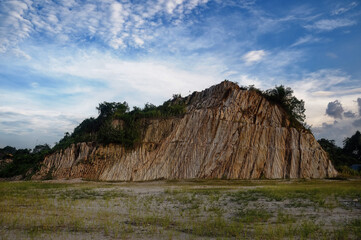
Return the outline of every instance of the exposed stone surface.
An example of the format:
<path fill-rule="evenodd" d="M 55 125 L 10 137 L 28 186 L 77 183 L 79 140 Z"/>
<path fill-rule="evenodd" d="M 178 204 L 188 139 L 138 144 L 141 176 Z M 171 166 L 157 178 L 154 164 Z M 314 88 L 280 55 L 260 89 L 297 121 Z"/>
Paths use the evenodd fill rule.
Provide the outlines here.
<path fill-rule="evenodd" d="M 257 92 L 244 90 L 231 82 L 226 81 L 214 86 L 201 92 L 196 92 L 186 98 L 187 112 L 182 118 L 156 119 L 148 119 L 143 122 L 142 142 L 132 150 L 127 150 L 119 145 L 100 146 L 93 143 L 80 143 L 47 157 L 44 161 L 41 170 L 32 178 L 41 179 L 51 170 L 54 178 L 81 178 L 112 181 L 119 180 L 131 180 L 136 181 L 160 179 L 221 178 L 235 179 L 280 178 L 316 178 L 335 177 L 337 173 L 327 156 L 312 134 L 304 130 L 298 130 L 291 127 L 287 115 L 282 108 L 269 102 Z"/>

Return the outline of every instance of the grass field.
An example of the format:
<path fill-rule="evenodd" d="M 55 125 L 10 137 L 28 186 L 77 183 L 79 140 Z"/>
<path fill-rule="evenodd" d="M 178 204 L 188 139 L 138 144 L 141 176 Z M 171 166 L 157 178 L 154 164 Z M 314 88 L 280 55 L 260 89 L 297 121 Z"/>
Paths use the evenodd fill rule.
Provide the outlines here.
<path fill-rule="evenodd" d="M 248 181 L 218 180 L 197 180 L 193 181 L 165 181 L 126 183 L 118 183 L 70 181 L 22 182 L 0 182 L 0 239 L 174 239 L 361 239 L 361 180 L 338 181 L 334 180 L 302 180 L 292 181 L 270 180 Z"/>

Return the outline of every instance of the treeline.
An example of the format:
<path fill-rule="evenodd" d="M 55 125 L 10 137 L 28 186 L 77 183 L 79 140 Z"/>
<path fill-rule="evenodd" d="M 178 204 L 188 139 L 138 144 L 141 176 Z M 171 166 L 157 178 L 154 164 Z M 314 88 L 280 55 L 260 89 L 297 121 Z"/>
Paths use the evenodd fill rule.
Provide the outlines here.
<path fill-rule="evenodd" d="M 42 145 L 37 145 L 33 150 L 27 149 L 17 149 L 13 147 L 8 146 L 0 149 L 0 178 L 9 178 L 15 176 L 22 176 L 22 178 L 26 178 L 26 177 L 30 178 L 40 167 L 40 163 L 44 160 L 45 156 L 51 152 L 51 147 L 47 144 Z"/>
<path fill-rule="evenodd" d="M 350 137 L 346 138 L 343 142 L 343 146 L 342 148 L 335 145 L 335 141 L 322 138 L 323 139 L 317 140 L 322 147 L 328 154 L 330 159 L 337 170 L 342 174 L 346 176 L 350 176 L 361 175 L 360 167 L 357 171 L 356 165 L 361 164 L 361 135 L 359 131 L 356 131 L 356 133 Z M 356 169 L 351 169 L 353 165 Z"/>
<path fill-rule="evenodd" d="M 66 133 L 64 137 L 57 143 L 53 149 L 55 151 L 66 148 L 72 144 L 80 142 L 96 142 L 102 144 L 116 143 L 122 145 L 127 148 L 132 148 L 136 143 L 140 141 L 141 119 L 175 117 L 184 115 L 186 111 L 186 106 L 183 98 L 179 94 L 175 94 L 172 99 L 165 102 L 161 106 L 156 106 L 150 103 L 145 104 L 144 108 L 135 107 L 131 110 L 126 102 L 101 102 L 97 108 L 99 114 L 97 118 L 90 118 L 86 119 L 75 128 L 72 134 Z M 113 124 L 114 120 L 119 120 L 122 124 Z"/>

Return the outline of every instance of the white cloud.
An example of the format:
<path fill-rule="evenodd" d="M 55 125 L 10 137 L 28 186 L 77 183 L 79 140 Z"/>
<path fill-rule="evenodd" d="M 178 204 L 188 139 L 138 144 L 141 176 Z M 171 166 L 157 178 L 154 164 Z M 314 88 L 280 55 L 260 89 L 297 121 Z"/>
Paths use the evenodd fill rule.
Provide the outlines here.
<path fill-rule="evenodd" d="M 120 38 L 115 38 L 111 40 L 109 44 L 109 45 L 115 49 L 124 48 L 125 46 L 125 45 L 122 39 Z"/>
<path fill-rule="evenodd" d="M 20 49 L 16 47 L 15 47 L 11 49 L 13 54 L 18 57 L 23 58 L 27 60 L 31 60 L 31 56 L 27 54 L 27 53 Z"/>
<path fill-rule="evenodd" d="M 313 35 L 308 35 L 303 37 L 302 37 L 297 40 L 296 42 L 291 45 L 291 47 L 299 46 L 300 45 L 312 43 L 318 42 L 322 39 L 312 36 Z"/>
<path fill-rule="evenodd" d="M 333 59 L 337 59 L 338 57 L 335 53 L 331 52 L 327 52 L 326 55 L 328 57 Z"/>
<path fill-rule="evenodd" d="M 243 55 L 242 59 L 244 60 L 247 65 L 250 65 L 254 63 L 259 62 L 266 56 L 266 52 L 263 50 L 253 50 L 255 51 L 250 51 L 244 55 Z"/>
<path fill-rule="evenodd" d="M 207 3 L 207 0 L 193 0 L 151 1 L 136 3 L 123 2 L 121 3 L 115 0 L 106 0 L 108 1 L 97 0 L 90 3 L 81 4 L 75 1 L 61 1 L 58 3 L 51 1 L 45 1 L 41 3 L 41 8 L 35 7 L 38 3 L 30 0 L 18 1 L 2 1 L 0 4 L 0 52 L 4 52 L 13 47 L 34 33 L 47 36 L 53 39 L 54 42 L 66 43 L 81 40 L 85 37 L 94 38 L 115 49 L 119 49 L 128 46 L 143 46 L 147 40 L 151 40 L 156 28 L 161 23 L 158 21 L 168 21 L 171 23 L 180 22 L 184 17 L 184 15 L 189 13 L 194 9 Z"/>
<path fill-rule="evenodd" d="M 357 23 L 356 21 L 347 19 L 323 19 L 321 20 L 320 20 L 311 25 L 306 25 L 305 28 L 309 29 L 313 29 L 321 31 L 331 31 L 338 28 L 347 27 L 354 25 Z"/>
<path fill-rule="evenodd" d="M 260 79 L 263 79 L 268 82 L 270 81 L 270 78 L 274 78 L 275 81 L 272 82 L 272 84 L 281 84 L 283 80 L 289 78 L 287 75 L 291 74 L 293 72 L 298 72 L 298 62 L 302 61 L 305 56 L 305 52 L 301 50 L 297 49 L 289 49 L 278 49 L 271 51 L 267 51 L 266 55 L 254 66 L 250 67 L 251 63 L 245 64 L 238 70 L 246 73 L 252 71 L 252 73 Z"/>
<path fill-rule="evenodd" d="M 182 4 L 183 0 L 170 0 L 166 2 L 166 10 L 168 14 L 172 14 L 175 8 L 177 8 L 178 5 Z"/>
<path fill-rule="evenodd" d="M 356 131 L 356 129 L 352 124 L 352 120 L 344 121 L 346 120 L 342 121 L 334 121 L 330 123 L 326 123 L 324 122 L 321 126 L 313 127 L 312 129 L 313 133 L 317 139 L 325 138 L 331 140 L 335 140 L 336 144 L 341 147 L 343 146 L 343 140 L 348 137 L 352 136 Z"/>
<path fill-rule="evenodd" d="M 1 1 L 0 4 L 0 53 L 4 53 L 10 48 L 16 47 L 19 41 L 23 40 L 23 39 L 27 38 L 32 31 L 32 24 L 26 17 L 27 12 L 30 8 L 31 1 L 17 1 Z"/>
<path fill-rule="evenodd" d="M 340 7 L 332 11 L 332 15 L 339 15 L 344 13 L 356 7 L 358 4 L 357 2 L 353 2 L 348 5 L 343 7 Z"/>
<path fill-rule="evenodd" d="M 325 91 L 316 91 L 312 93 L 312 95 L 317 96 L 337 96 L 344 95 L 357 94 L 361 94 L 361 88 L 357 88 L 347 89 L 347 88 L 343 90 Z"/>
<path fill-rule="evenodd" d="M 40 84 L 36 82 L 32 82 L 30 85 L 34 88 L 37 88 L 39 85 Z"/>
<path fill-rule="evenodd" d="M 0 107 L 0 148 L 8 145 L 17 147 L 18 148 L 22 148 L 26 147 L 31 148 L 38 144 L 42 144 L 47 143 L 52 145 L 64 136 L 64 132 L 73 130 L 74 126 L 84 119 L 81 117 L 70 114 L 63 115 L 56 111 L 23 110 L 17 108 L 7 107 Z"/>
<path fill-rule="evenodd" d="M 240 76 L 234 79 L 234 80 L 238 82 L 240 86 L 247 86 L 254 85 L 254 87 L 258 88 L 262 88 L 264 87 L 264 83 L 259 79 L 255 77 L 252 77 L 248 75 L 240 75 Z"/>
<path fill-rule="evenodd" d="M 63 58 L 60 56 L 47 59 L 36 67 L 38 72 L 48 72 L 49 75 L 67 75 L 100 81 L 107 86 L 107 92 L 102 95 L 101 93 L 96 96 L 102 100 L 114 98 L 122 92 L 126 93 L 126 87 L 131 92 L 135 92 L 130 99 L 124 99 L 136 105 L 151 101 L 154 96 L 157 96 L 156 100 L 158 104 L 162 98 L 164 100 L 172 94 L 178 92 L 186 95 L 190 90 L 201 89 L 209 86 L 213 83 L 219 82 L 223 78 L 215 71 L 209 71 L 207 73 L 190 70 L 184 70 L 178 67 L 176 63 L 169 63 L 161 61 L 151 60 L 153 61 L 141 60 L 135 61 L 123 60 L 113 57 L 111 54 L 96 52 L 91 53 L 79 53 L 70 58 Z"/>
<path fill-rule="evenodd" d="M 134 36 L 134 41 L 136 45 L 140 46 L 140 47 L 144 45 L 144 40 L 137 36 Z"/>

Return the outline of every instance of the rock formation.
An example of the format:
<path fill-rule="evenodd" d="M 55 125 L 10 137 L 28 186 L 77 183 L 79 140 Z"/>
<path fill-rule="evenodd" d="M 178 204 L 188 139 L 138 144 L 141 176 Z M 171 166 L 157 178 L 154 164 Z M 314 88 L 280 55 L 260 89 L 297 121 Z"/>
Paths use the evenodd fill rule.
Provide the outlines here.
<path fill-rule="evenodd" d="M 142 141 L 131 150 L 125 148 L 120 145 L 111 144 L 103 146 L 95 143 L 79 143 L 46 157 L 40 170 L 32 179 L 40 179 L 51 173 L 54 178 L 82 178 L 95 180 L 116 181 L 138 181 L 160 179 L 223 178 L 230 179 L 251 179 L 266 178 L 270 179 L 289 178 L 316 178 L 335 177 L 337 173 L 327 156 L 312 134 L 305 130 L 299 130 L 292 128 L 288 116 L 284 110 L 276 104 L 270 102 L 256 91 L 244 90 L 228 80 L 200 92 L 196 92 L 186 97 L 187 111 L 183 117 L 175 117 L 164 119 L 144 119 L 142 131 Z"/>

